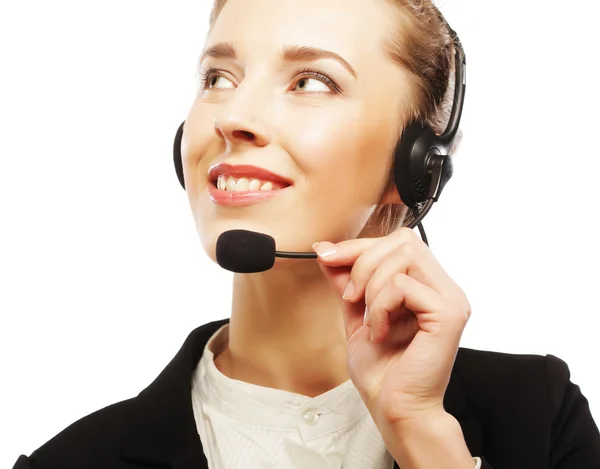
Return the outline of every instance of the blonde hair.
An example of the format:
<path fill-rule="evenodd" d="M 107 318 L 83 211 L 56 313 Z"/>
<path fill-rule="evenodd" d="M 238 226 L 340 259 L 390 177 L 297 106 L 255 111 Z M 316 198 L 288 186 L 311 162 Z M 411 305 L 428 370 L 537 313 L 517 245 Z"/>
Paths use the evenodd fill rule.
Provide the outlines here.
<path fill-rule="evenodd" d="M 447 24 L 432 0 L 384 0 L 399 10 L 401 20 L 396 33 L 385 42 L 385 50 L 389 57 L 410 73 L 414 97 L 409 107 L 409 112 L 404 118 L 403 125 L 414 119 L 429 124 L 436 133 L 440 134 L 444 131 L 450 116 L 454 90 L 454 45 Z M 385 236 L 401 226 L 407 226 L 414 219 L 411 211 L 404 204 L 396 205 L 388 204 L 378 206 L 368 223 L 378 219 L 379 229 Z M 210 30 L 214 25 L 227 0 L 215 0 L 209 22 Z M 459 131 L 452 149 L 452 154 L 458 148 L 462 135 Z M 391 173 L 389 184 L 394 183 Z"/>

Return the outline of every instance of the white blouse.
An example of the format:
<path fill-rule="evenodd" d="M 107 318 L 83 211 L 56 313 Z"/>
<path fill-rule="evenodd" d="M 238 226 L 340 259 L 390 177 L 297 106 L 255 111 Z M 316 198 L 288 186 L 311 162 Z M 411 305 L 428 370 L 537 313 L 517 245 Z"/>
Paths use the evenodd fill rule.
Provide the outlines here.
<path fill-rule="evenodd" d="M 193 410 L 198 432 L 210 469 L 260 468 L 265 469 L 393 469 L 394 463 L 374 422 L 353 383 L 349 380 L 325 393 L 313 398 L 287 391 L 259 386 L 228 378 L 215 367 L 214 359 L 228 344 L 228 324 L 224 324 L 209 340 L 193 376 L 192 389 Z M 480 469 L 481 463 L 480 458 L 474 458 L 476 469 Z"/>

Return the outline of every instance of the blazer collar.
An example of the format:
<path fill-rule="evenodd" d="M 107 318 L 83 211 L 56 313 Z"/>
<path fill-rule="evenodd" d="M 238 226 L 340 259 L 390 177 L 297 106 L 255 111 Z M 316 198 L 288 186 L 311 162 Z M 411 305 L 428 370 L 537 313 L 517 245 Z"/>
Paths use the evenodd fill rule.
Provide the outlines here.
<path fill-rule="evenodd" d="M 192 331 L 177 354 L 155 380 L 132 401 L 124 420 L 120 451 L 120 458 L 127 463 L 144 467 L 180 469 L 208 469 L 208 465 L 197 430 L 193 412 L 191 397 L 192 376 L 208 340 L 220 327 L 229 322 L 229 318 L 205 324 Z M 461 388 L 455 364 L 444 399 L 445 409 L 459 421 L 468 446 L 472 454 L 476 455 L 481 453 L 482 446 L 480 425 L 466 404 L 466 400 Z"/>

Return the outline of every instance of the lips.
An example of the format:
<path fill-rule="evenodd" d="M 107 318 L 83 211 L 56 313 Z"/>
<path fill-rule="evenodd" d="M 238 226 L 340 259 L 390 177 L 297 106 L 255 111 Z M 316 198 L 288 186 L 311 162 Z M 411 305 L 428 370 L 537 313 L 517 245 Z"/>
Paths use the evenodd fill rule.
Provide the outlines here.
<path fill-rule="evenodd" d="M 233 165 L 221 163 L 210 168 L 208 175 L 209 183 L 208 192 L 213 202 L 219 205 L 240 206 L 250 205 L 270 199 L 286 191 L 292 184 L 292 180 L 257 166 L 245 165 Z"/>
<path fill-rule="evenodd" d="M 293 185 L 293 181 L 285 177 L 262 168 L 250 165 L 232 165 L 225 163 L 220 163 L 210 168 L 208 178 L 214 185 L 220 175 L 231 176 L 235 178 L 245 177 L 250 179 L 253 178 L 265 181 L 270 181 L 281 184 L 285 187 Z"/>

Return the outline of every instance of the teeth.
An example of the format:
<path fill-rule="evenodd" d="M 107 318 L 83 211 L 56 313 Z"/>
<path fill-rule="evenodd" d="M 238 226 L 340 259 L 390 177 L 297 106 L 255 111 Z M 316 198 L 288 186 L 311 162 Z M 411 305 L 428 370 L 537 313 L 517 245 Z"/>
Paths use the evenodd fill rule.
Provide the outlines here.
<path fill-rule="evenodd" d="M 258 191 L 266 191 L 273 190 L 273 183 L 270 181 L 263 182 L 258 179 L 250 179 L 243 177 L 236 180 L 233 176 L 219 175 L 217 181 L 217 188 L 220 190 L 235 192 Z"/>
<path fill-rule="evenodd" d="M 249 184 L 249 180 L 246 178 L 244 178 L 243 177 L 239 179 L 235 185 L 235 192 L 239 192 L 248 191 Z"/>
<path fill-rule="evenodd" d="M 253 179 L 250 181 L 249 188 L 248 186 L 249 191 L 257 191 L 259 190 L 261 186 L 261 182 L 257 179 Z"/>

